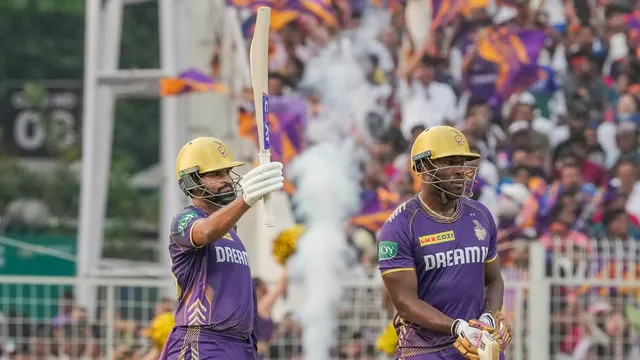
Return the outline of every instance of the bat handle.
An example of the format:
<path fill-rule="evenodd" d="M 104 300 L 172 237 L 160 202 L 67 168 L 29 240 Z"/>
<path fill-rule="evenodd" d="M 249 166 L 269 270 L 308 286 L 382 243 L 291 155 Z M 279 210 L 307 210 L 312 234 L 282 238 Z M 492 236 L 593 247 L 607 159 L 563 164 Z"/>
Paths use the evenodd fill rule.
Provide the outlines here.
<path fill-rule="evenodd" d="M 270 194 L 263 197 L 264 211 L 264 215 L 265 225 L 268 227 L 274 227 L 274 222 L 273 211 L 271 205 L 271 196 Z M 271 160 L 271 155 L 269 150 L 261 150 L 259 153 L 259 159 L 260 165 L 270 164 Z"/>

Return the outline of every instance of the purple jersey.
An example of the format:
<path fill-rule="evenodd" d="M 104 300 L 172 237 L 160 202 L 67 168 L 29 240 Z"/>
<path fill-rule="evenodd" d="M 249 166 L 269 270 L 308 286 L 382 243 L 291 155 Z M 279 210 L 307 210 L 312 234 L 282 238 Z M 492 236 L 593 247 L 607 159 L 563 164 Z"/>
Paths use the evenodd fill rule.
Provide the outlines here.
<path fill-rule="evenodd" d="M 485 206 L 473 200 L 461 197 L 452 223 L 436 219 L 426 211 L 416 195 L 396 209 L 383 226 L 378 237 L 379 267 L 383 276 L 388 273 L 400 271 L 415 271 L 418 279 L 418 297 L 451 318 L 468 320 L 481 316 L 484 304 L 484 266 L 497 258 L 496 227 L 491 214 Z M 456 338 L 450 334 L 429 331 L 405 320 L 396 315 L 394 322 L 399 338 L 397 356 L 403 358 L 441 351 L 452 346 Z"/>
<path fill-rule="evenodd" d="M 233 230 L 214 243 L 200 247 L 193 245 L 191 234 L 194 224 L 206 218 L 207 214 L 202 210 L 193 206 L 188 206 L 175 216 L 172 222 L 169 248 L 172 262 L 172 271 L 177 288 L 179 302 L 175 318 L 177 327 L 190 326 L 206 327 L 211 330 L 248 339 L 253 329 L 255 310 L 253 282 L 246 249 L 236 233 Z"/>

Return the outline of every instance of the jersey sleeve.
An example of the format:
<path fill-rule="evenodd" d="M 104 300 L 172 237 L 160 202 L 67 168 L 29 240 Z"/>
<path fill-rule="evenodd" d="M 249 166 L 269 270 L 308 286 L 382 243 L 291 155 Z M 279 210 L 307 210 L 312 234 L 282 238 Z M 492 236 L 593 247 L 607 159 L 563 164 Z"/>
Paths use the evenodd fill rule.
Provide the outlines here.
<path fill-rule="evenodd" d="M 181 252 L 187 252 L 201 247 L 194 244 L 192 237 L 193 226 L 198 222 L 205 219 L 205 216 L 191 209 L 186 209 L 179 213 L 173 220 L 171 226 L 171 231 L 170 235 L 172 246 L 177 248 Z"/>
<path fill-rule="evenodd" d="M 410 271 L 415 269 L 415 263 L 413 255 L 413 248 L 408 229 L 402 226 L 402 219 L 395 218 L 396 221 L 387 221 L 383 226 L 378 236 L 377 242 L 378 250 L 379 270 L 383 276 L 389 273 L 403 271 Z"/>

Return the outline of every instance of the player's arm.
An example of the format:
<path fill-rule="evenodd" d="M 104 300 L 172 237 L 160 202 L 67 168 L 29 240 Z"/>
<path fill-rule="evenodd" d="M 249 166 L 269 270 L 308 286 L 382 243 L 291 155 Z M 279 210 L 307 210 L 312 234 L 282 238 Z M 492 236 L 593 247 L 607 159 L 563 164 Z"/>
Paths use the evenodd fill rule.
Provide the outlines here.
<path fill-rule="evenodd" d="M 506 318 L 501 312 L 504 295 L 504 281 L 501 274 L 500 260 L 497 249 L 497 230 L 492 217 L 488 216 L 490 228 L 489 249 L 487 259 L 484 266 L 485 274 L 485 296 L 484 313 L 479 317 L 480 322 L 489 325 L 489 331 L 493 339 L 499 343 L 501 349 L 504 350 L 509 344 L 511 340 L 511 328 Z"/>
<path fill-rule="evenodd" d="M 240 218 L 250 207 L 241 198 L 233 201 L 232 203 L 208 216 L 201 212 L 192 210 L 187 210 L 180 213 L 172 221 L 170 238 L 174 247 L 185 253 L 202 247 L 223 238 Z"/>
<path fill-rule="evenodd" d="M 485 263 L 485 302 L 484 307 L 485 311 L 496 312 L 502 309 L 504 293 L 504 281 L 502 277 L 499 257 L 496 255 L 492 261 Z"/>
<path fill-rule="evenodd" d="M 247 173 L 242 179 L 241 184 L 243 191 L 243 196 L 238 198 L 228 205 L 222 208 L 210 215 L 205 219 L 195 222 L 191 231 L 191 241 L 195 246 L 200 247 L 214 242 L 220 239 L 229 232 L 249 209 L 266 195 L 278 190 L 282 189 L 284 178 L 282 175 L 283 164 L 279 162 L 270 162 L 272 163 L 258 166 Z"/>
<path fill-rule="evenodd" d="M 200 212 L 188 211 L 178 214 L 172 223 L 171 230 L 171 239 L 175 247 L 179 248 L 181 252 L 188 252 L 219 240 L 229 233 L 243 215 L 256 203 L 266 195 L 283 188 L 282 164 L 278 162 L 273 162 L 269 164 L 260 165 L 247 173 L 242 180 L 243 196 L 236 199 L 228 205 L 221 208 L 206 217 Z"/>
<path fill-rule="evenodd" d="M 504 293 L 504 283 L 501 272 L 500 260 L 497 249 L 497 227 L 490 213 L 487 217 L 489 224 L 489 247 L 487 257 L 484 268 L 485 272 L 485 303 L 484 308 L 485 312 L 496 312 L 502 309 Z"/>
<path fill-rule="evenodd" d="M 445 333 L 451 333 L 454 320 L 420 299 L 418 295 L 418 282 L 415 266 L 413 243 L 410 235 L 405 229 L 402 217 L 385 222 L 378 237 L 378 250 L 379 268 L 386 288 L 393 304 L 401 318 L 430 330 Z"/>
<path fill-rule="evenodd" d="M 418 283 L 415 268 L 410 271 L 389 271 L 383 274 L 383 279 L 392 302 L 400 317 L 429 330 L 448 334 L 452 332 L 452 327 L 454 320 L 427 303 L 418 298 Z"/>
<path fill-rule="evenodd" d="M 201 247 L 223 238 L 250 208 L 243 198 L 237 198 L 236 200 L 205 218 L 195 222 L 191 231 L 191 240 L 196 247 Z"/>

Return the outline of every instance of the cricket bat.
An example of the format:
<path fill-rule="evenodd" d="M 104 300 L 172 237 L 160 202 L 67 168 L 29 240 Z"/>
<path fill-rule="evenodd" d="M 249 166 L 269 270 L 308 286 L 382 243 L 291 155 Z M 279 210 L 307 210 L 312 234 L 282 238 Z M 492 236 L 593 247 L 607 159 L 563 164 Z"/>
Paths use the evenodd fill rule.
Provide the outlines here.
<path fill-rule="evenodd" d="M 499 360 L 501 350 L 499 345 L 491 336 L 487 331 L 483 331 L 478 348 L 477 352 L 480 360 Z"/>
<path fill-rule="evenodd" d="M 268 92 L 268 51 L 270 19 L 271 9 L 268 7 L 260 7 L 257 11 L 257 16 L 252 40 L 250 48 L 250 60 L 251 80 L 252 84 L 255 109 L 255 114 L 259 143 L 259 161 L 261 165 L 270 163 L 271 159 L 268 122 L 269 117 Z M 273 227 L 273 212 L 270 206 L 270 195 L 263 197 L 265 224 L 269 227 Z"/>

